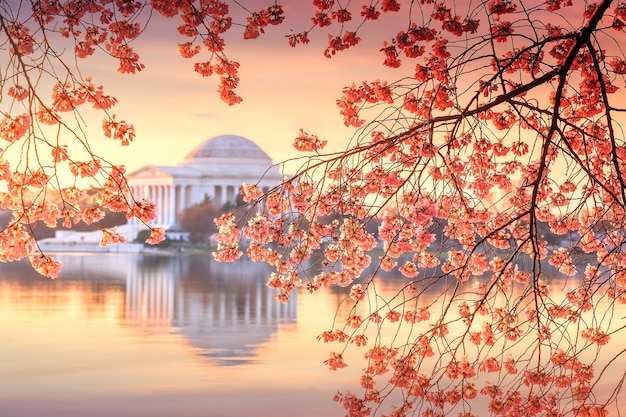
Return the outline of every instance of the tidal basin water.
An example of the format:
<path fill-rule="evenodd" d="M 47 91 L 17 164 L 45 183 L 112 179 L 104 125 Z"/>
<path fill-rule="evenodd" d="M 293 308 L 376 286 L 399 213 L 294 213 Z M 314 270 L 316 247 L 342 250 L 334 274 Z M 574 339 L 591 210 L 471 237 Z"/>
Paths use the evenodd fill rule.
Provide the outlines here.
<path fill-rule="evenodd" d="M 58 279 L 51 280 L 38 276 L 25 261 L 0 265 L 0 417 L 106 417 L 279 416 L 343 416 L 342 408 L 331 400 L 336 391 L 358 383 L 355 372 L 332 373 L 321 363 L 328 357 L 329 347 L 315 338 L 330 326 L 340 295 L 331 292 L 310 296 L 300 293 L 286 306 L 274 301 L 272 291 L 265 286 L 268 270 L 255 263 L 216 264 L 205 255 L 162 256 L 131 254 L 69 254 L 57 256 L 65 265 Z"/>
<path fill-rule="evenodd" d="M 363 365 L 355 363 L 357 353 L 362 360 L 363 348 L 346 353 L 348 368 L 333 372 L 322 364 L 337 344 L 327 345 L 315 339 L 324 331 L 330 329 L 335 316 L 340 323 L 347 317 L 351 304 L 345 303 L 346 289 L 333 289 L 312 295 L 302 292 L 294 295 L 290 303 L 282 304 L 273 300 L 273 291 L 265 285 L 269 272 L 262 264 L 245 261 L 229 264 L 214 263 L 208 254 L 185 254 L 169 256 L 112 253 L 108 254 L 62 254 L 57 256 L 65 265 L 58 279 L 50 280 L 35 273 L 26 261 L 0 264 L 0 417 L 266 417 L 344 416 L 346 411 L 331 399 L 338 390 L 360 392 L 359 378 Z M 623 332 L 619 331 L 626 307 L 607 301 L 611 308 L 601 307 L 596 318 L 586 317 L 586 323 L 599 323 L 612 319 L 615 343 L 608 345 L 594 366 L 603 376 L 598 398 L 608 398 L 625 373 L 626 361 L 623 357 Z M 389 276 L 377 282 L 378 295 L 391 297 L 406 284 L 406 278 Z M 553 297 L 560 297 L 581 283 L 576 279 L 556 279 L 551 284 Z M 435 315 L 439 298 L 446 293 L 442 286 L 420 294 L 419 302 L 431 306 Z M 621 396 L 610 408 L 612 416 L 624 405 Z M 581 356 L 598 354 L 588 348 Z M 516 355 L 524 353 L 525 345 L 520 345 Z"/>

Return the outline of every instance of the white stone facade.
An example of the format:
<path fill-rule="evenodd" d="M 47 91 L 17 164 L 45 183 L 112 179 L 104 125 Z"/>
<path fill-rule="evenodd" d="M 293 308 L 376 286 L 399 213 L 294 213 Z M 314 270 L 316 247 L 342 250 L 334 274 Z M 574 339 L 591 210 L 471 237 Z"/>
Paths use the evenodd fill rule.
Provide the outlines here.
<path fill-rule="evenodd" d="M 263 191 L 267 191 L 279 184 L 282 178 L 277 166 L 273 165 L 270 157 L 258 146 L 248 139 L 234 135 L 220 135 L 207 140 L 194 149 L 179 166 L 164 166 L 148 165 L 127 175 L 129 189 L 133 197 L 138 200 L 146 198 L 157 203 L 158 216 L 151 226 L 163 226 L 168 230 L 177 230 L 181 213 L 189 207 L 201 203 L 207 198 L 220 207 L 227 202 L 235 204 L 242 183 L 256 184 Z"/>

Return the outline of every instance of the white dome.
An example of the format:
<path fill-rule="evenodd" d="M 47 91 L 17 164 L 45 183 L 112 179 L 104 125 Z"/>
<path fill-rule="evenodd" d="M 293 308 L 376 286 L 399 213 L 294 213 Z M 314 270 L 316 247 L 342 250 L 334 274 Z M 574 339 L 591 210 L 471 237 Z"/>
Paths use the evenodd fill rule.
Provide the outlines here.
<path fill-rule="evenodd" d="M 191 163 L 198 164 L 198 160 L 215 159 L 253 159 L 260 160 L 271 165 L 271 158 L 257 145 L 253 142 L 243 137 L 236 135 L 218 135 L 203 142 L 185 157 L 185 164 Z"/>

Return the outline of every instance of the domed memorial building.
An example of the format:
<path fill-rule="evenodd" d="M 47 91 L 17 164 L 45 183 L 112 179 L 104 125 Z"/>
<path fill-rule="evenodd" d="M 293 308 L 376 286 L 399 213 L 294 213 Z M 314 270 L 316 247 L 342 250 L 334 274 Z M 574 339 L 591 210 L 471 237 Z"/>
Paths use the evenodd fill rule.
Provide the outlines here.
<path fill-rule="evenodd" d="M 282 179 L 278 167 L 272 164 L 272 160 L 258 145 L 246 138 L 235 135 L 219 135 L 203 142 L 187 155 L 182 164 L 174 166 L 148 165 L 131 173 L 127 177 L 129 188 L 135 199 L 147 198 L 157 203 L 158 214 L 157 219 L 150 224 L 154 226 L 163 226 L 167 229 L 177 229 L 179 216 L 186 208 L 203 202 L 207 198 L 217 205 L 236 202 L 240 187 L 244 183 L 255 184 L 263 191 L 267 191 L 279 184 Z"/>

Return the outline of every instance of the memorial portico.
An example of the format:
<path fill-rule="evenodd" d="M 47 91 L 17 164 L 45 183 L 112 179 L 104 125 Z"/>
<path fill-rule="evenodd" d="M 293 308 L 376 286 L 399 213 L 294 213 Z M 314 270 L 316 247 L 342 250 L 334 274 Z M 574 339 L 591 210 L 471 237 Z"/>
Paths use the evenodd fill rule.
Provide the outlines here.
<path fill-rule="evenodd" d="M 127 175 L 129 189 L 135 199 L 148 198 L 156 203 L 158 212 L 157 218 L 150 224 L 154 226 L 163 226 L 168 230 L 176 230 L 180 216 L 185 209 L 209 199 L 218 206 L 228 203 L 235 203 L 240 187 L 244 183 L 257 184 L 260 190 L 267 191 L 280 183 L 282 177 L 277 166 L 273 166 L 271 158 L 257 145 L 248 139 L 234 135 L 223 135 L 214 137 L 203 142 L 187 155 L 182 164 L 175 166 L 148 165 Z"/>

